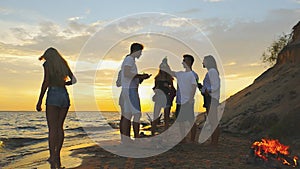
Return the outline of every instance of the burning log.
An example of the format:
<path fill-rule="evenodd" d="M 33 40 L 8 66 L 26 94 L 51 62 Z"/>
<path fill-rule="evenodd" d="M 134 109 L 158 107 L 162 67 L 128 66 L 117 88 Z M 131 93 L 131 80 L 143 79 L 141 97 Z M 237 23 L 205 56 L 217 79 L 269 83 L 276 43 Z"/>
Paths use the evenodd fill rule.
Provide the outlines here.
<path fill-rule="evenodd" d="M 276 163 L 280 162 L 281 165 L 285 165 L 296 168 L 295 167 L 299 166 L 298 159 L 300 159 L 296 156 L 292 157 L 288 156 L 290 155 L 289 150 L 289 146 L 284 145 L 279 142 L 278 140 L 270 139 L 262 139 L 261 141 L 257 141 L 253 143 L 251 147 L 252 153 L 252 155 L 262 161 L 266 162 L 273 167 L 277 168 L 278 167 L 280 168 Z"/>

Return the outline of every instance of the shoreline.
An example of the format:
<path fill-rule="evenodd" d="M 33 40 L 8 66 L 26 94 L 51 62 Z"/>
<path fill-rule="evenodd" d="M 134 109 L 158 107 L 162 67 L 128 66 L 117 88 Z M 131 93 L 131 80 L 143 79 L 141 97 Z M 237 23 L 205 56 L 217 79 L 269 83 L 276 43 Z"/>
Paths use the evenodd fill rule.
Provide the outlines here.
<path fill-rule="evenodd" d="M 158 155 L 145 158 L 130 158 L 117 155 L 107 151 L 94 142 L 80 144 L 68 147 L 63 147 L 61 158 L 63 166 L 70 169 L 80 169 L 103 168 L 179 168 L 223 168 L 232 167 L 248 169 L 256 169 L 251 165 L 247 165 L 243 158 L 246 157 L 249 152 L 249 147 L 248 142 L 241 138 L 227 134 L 222 134 L 220 141 L 220 145 L 216 148 L 209 145 L 208 141 L 202 144 L 182 143 L 179 144 L 167 151 Z M 45 151 L 27 156 L 4 167 L 3 169 L 24 168 L 51 168 L 47 161 L 48 155 L 48 151 Z M 117 146 L 121 144 L 116 140 L 109 140 L 107 141 L 103 141 L 103 144 L 108 144 L 112 146 Z M 232 142 L 229 145 L 228 142 Z"/>
<path fill-rule="evenodd" d="M 46 168 L 49 169 L 50 165 L 47 160 L 49 156 L 49 151 L 48 150 L 44 151 L 43 151 L 29 155 L 27 155 L 22 158 L 12 162 L 4 166 L 3 165 L 3 169 L 16 169 L 14 168 L 23 169 L 33 168 L 40 169 Z M 63 164 L 69 168 L 80 166 L 82 163 L 82 159 L 71 155 L 73 150 L 84 148 L 91 146 L 96 146 L 95 143 L 90 142 L 92 143 L 85 143 L 62 148 L 61 154 L 61 158 L 62 164 Z"/>
<path fill-rule="evenodd" d="M 68 144 L 64 144 L 61 153 L 61 161 L 63 166 L 70 169 L 82 169 L 105 168 L 145 168 L 149 169 L 154 168 L 208 168 L 213 169 L 217 168 L 228 169 L 239 168 L 248 169 L 259 169 L 263 167 L 262 165 L 253 164 L 249 163 L 250 152 L 250 148 L 253 140 L 253 136 L 236 134 L 226 132 L 222 130 L 218 147 L 212 147 L 209 140 L 201 144 L 189 143 L 180 143 L 169 149 L 160 154 L 142 158 L 134 158 L 119 156 L 120 152 L 128 150 L 128 147 L 124 147 L 120 142 L 120 139 L 102 140 L 97 142 L 89 137 L 84 137 L 74 140 L 69 140 Z M 28 155 L 21 158 L 2 167 L 3 169 L 28 168 L 34 168 L 41 169 L 45 168 L 49 169 L 51 165 L 46 161 L 49 156 L 48 148 L 47 150 Z M 294 155 L 300 156 L 300 144 L 289 143 Z M 142 147 L 141 153 L 149 151 L 154 152 L 159 149 L 152 148 L 154 142 L 149 146 Z M 197 123 L 202 124 L 204 119 L 204 114 L 199 114 L 196 119 Z M 163 146 L 167 147 L 173 140 L 165 142 Z M 160 126 L 158 132 L 163 133 L 163 126 Z M 140 131 L 149 132 L 149 128 Z M 171 139 L 177 133 L 172 133 Z M 141 145 L 147 145 L 147 141 L 146 144 Z"/>

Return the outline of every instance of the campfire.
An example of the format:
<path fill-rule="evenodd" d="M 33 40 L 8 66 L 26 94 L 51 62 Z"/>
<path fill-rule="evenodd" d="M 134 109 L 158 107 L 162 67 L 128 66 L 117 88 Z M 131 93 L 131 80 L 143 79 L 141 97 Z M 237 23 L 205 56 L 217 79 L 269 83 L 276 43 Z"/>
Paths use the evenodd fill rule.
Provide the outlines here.
<path fill-rule="evenodd" d="M 279 142 L 278 140 L 268 139 L 262 139 L 261 141 L 257 141 L 252 144 L 251 149 L 254 157 L 259 159 L 265 162 L 270 162 L 274 163 L 274 161 L 278 162 L 282 165 L 289 166 L 295 168 L 299 166 L 298 161 L 299 158 L 296 156 L 291 157 L 290 154 L 289 150 L 289 146 L 284 145 Z"/>

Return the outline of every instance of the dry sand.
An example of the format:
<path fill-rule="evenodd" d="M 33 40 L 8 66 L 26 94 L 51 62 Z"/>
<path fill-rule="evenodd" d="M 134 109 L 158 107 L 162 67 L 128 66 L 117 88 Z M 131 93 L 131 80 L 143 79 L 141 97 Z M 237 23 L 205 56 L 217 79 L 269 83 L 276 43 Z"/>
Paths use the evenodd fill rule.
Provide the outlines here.
<path fill-rule="evenodd" d="M 266 166 L 259 163 L 254 163 L 251 157 L 250 152 L 251 141 L 246 136 L 234 135 L 227 133 L 222 133 L 219 146 L 215 147 L 210 146 L 209 141 L 202 144 L 179 144 L 168 151 L 162 154 L 156 156 L 145 158 L 132 158 L 122 157 L 108 152 L 96 145 L 88 147 L 73 150 L 70 156 L 82 158 L 82 165 L 72 168 L 75 169 L 110 168 L 143 168 L 147 169 L 168 168 L 182 168 L 225 169 L 257 169 L 266 168 Z"/>

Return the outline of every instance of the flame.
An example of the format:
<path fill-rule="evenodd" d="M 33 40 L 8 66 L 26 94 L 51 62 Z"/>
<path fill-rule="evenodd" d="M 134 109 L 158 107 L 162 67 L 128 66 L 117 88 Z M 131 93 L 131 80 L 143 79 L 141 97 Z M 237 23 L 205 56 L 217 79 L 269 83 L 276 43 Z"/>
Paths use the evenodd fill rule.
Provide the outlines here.
<path fill-rule="evenodd" d="M 298 165 L 298 164 L 297 160 L 300 159 L 296 156 L 295 155 L 293 159 L 294 163 L 293 167 L 294 165 L 294 167 Z"/>
<path fill-rule="evenodd" d="M 253 143 L 251 147 L 254 151 L 254 154 L 259 157 L 266 161 L 268 161 L 268 157 L 273 155 L 275 157 L 285 165 L 293 166 L 294 167 L 298 165 L 298 161 L 297 163 L 298 157 L 296 156 L 293 157 L 293 163 L 295 164 L 292 164 L 284 157 L 288 157 L 289 153 L 289 146 L 284 145 L 279 142 L 278 140 L 268 139 L 262 139 L 261 141 L 257 141 Z"/>

